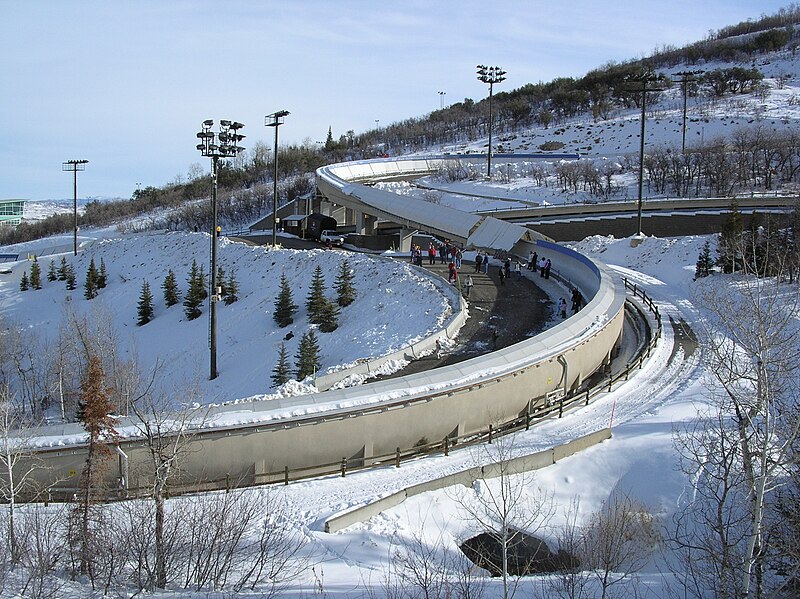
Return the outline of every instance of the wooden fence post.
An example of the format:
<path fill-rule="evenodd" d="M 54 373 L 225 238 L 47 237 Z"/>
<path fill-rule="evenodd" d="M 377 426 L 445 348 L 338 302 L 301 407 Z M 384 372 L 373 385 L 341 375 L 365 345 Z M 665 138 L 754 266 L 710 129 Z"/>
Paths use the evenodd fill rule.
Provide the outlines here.
<path fill-rule="evenodd" d="M 489 424 L 488 435 L 488 443 L 491 444 L 493 443 L 493 425 L 491 424 Z"/>
<path fill-rule="evenodd" d="M 347 461 L 345 456 L 342 458 L 341 467 L 341 476 L 344 477 L 346 476 Z"/>
<path fill-rule="evenodd" d="M 449 455 L 449 439 L 450 438 L 446 437 L 444 439 L 444 455 L 447 456 Z"/>
<path fill-rule="evenodd" d="M 289 486 L 289 467 L 285 465 L 284 472 L 284 482 L 285 486 Z"/>

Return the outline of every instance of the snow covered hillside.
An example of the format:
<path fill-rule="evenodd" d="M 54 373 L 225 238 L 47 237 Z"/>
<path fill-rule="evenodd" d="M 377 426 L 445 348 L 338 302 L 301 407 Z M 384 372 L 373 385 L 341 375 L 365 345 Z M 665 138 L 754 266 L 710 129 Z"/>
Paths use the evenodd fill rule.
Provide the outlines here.
<path fill-rule="evenodd" d="M 20 278 L 31 266 L 27 260 L 10 265 L 13 274 L 0 277 L 0 314 L 8 323 L 15 323 L 37 336 L 43 345 L 52 347 L 69 311 L 112 323 L 120 343 L 123 360 L 135 359 L 146 373 L 158 362 L 175 386 L 179 382 L 197 391 L 185 400 L 216 403 L 275 392 L 270 380 L 281 343 L 285 343 L 292 365 L 301 336 L 309 327 L 304 306 L 315 267 L 321 266 L 328 297 L 335 297 L 333 283 L 343 260 L 347 259 L 353 272 L 357 301 L 341 311 L 338 330 L 330 334 L 318 333 L 322 372 L 338 369 L 357 360 L 389 354 L 436 331 L 453 312 L 448 299 L 434 283 L 405 262 L 342 251 L 280 249 L 275 251 L 220 239 L 218 262 L 228 276 L 232 271 L 239 286 L 239 302 L 217 305 L 219 378 L 207 382 L 209 360 L 207 302 L 202 306 L 204 316 L 188 322 L 181 304 L 166 309 L 161 288 L 169 269 L 173 270 L 184 294 L 193 259 L 207 268 L 210 239 L 207 234 L 159 232 L 147 235 L 121 236 L 115 239 L 99 239 L 73 257 L 71 253 L 40 257 L 43 290 L 19 291 Z M 279 329 L 272 317 L 282 273 L 289 279 L 295 305 L 300 306 L 293 325 Z M 92 258 L 98 267 L 102 257 L 108 272 L 108 286 L 91 302 L 84 297 L 83 280 Z M 62 256 L 75 265 L 79 287 L 70 293 L 63 282 L 45 279 L 51 259 L 59 266 Z M 154 297 L 155 319 L 143 327 L 137 326 L 137 304 L 143 282 L 148 281 Z M 53 239 L 3 249 L 26 254 L 46 253 L 49 246 L 69 246 L 68 239 Z"/>

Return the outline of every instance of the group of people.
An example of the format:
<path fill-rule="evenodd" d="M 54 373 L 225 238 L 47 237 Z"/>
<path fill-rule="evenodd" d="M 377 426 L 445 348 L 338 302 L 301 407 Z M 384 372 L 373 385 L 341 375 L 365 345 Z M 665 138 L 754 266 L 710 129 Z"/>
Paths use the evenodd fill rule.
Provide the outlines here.
<path fill-rule="evenodd" d="M 489 257 L 485 252 L 477 251 L 475 259 L 475 272 L 483 272 L 484 274 L 488 273 Z"/>
<path fill-rule="evenodd" d="M 527 269 L 533 271 L 539 270 L 541 277 L 549 279 L 552 264 L 550 259 L 543 256 L 539 257 L 536 251 L 530 251 Z"/>
<path fill-rule="evenodd" d="M 584 299 L 577 287 L 573 287 L 571 291 L 571 300 L 572 304 L 571 308 L 573 314 L 577 313 L 583 306 Z M 564 320 L 567 316 L 567 302 L 562 296 L 558 302 L 558 310 L 559 316 Z"/>

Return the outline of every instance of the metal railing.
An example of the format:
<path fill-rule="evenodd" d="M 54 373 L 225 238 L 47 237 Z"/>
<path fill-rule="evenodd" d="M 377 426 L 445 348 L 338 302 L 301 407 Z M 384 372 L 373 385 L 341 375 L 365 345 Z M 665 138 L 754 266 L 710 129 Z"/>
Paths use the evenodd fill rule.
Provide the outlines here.
<path fill-rule="evenodd" d="M 500 424 L 489 424 L 485 430 L 460 436 L 447 436 L 440 440 L 430 441 L 423 438 L 415 446 L 404 448 L 398 447 L 392 452 L 362 457 L 341 457 L 329 462 L 290 469 L 287 465 L 281 470 L 258 473 L 239 478 L 229 474 L 224 477 L 171 485 L 168 490 L 169 497 L 209 491 L 230 491 L 238 488 L 291 483 L 318 477 L 337 476 L 345 477 L 349 474 L 372 468 L 400 468 L 404 462 L 432 455 L 447 455 L 455 449 L 493 442 L 497 437 L 529 429 L 537 423 L 547 418 L 562 418 L 570 408 L 589 405 L 591 399 L 601 393 L 610 392 L 616 384 L 627 381 L 636 370 L 641 369 L 662 336 L 662 325 L 659 309 L 642 288 L 624 278 L 625 288 L 651 312 L 656 324 L 654 331 L 647 318 L 636 305 L 629 301 L 630 308 L 638 311 L 647 324 L 647 341 L 640 345 L 635 356 L 615 373 L 610 373 L 583 388 L 573 390 L 568 393 L 532 398 L 524 415 Z M 77 488 L 59 486 L 47 489 L 39 493 L 18 497 L 16 501 L 72 502 Z M 108 491 L 102 499 L 107 502 L 150 497 L 153 493 L 150 485 Z"/>

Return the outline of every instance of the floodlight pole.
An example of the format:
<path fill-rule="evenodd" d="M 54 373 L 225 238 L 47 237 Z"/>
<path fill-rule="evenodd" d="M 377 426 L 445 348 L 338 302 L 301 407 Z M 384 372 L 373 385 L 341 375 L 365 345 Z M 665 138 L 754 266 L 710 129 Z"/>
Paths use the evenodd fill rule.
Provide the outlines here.
<path fill-rule="evenodd" d="M 237 133 L 245 125 L 227 120 L 220 120 L 220 128 L 218 132 L 211 131 L 214 121 L 209 119 L 203 122 L 201 131 L 196 134 L 200 142 L 196 147 L 203 155 L 212 159 L 212 191 L 211 196 L 212 212 L 211 250 L 209 308 L 210 381 L 218 377 L 216 354 L 216 304 L 219 300 L 219 288 L 217 278 L 217 241 L 221 229 L 218 224 L 217 196 L 218 176 L 218 158 L 234 157 L 245 148 L 237 145 L 245 136 Z"/>
<path fill-rule="evenodd" d="M 506 71 L 497 66 L 489 67 L 482 65 L 477 65 L 478 80 L 489 85 L 489 111 L 488 134 L 488 148 L 487 171 L 487 178 L 491 178 L 492 133 L 493 127 L 493 116 L 492 107 L 493 85 L 496 83 L 500 83 L 505 80 Z"/>
<path fill-rule="evenodd" d="M 74 255 L 77 256 L 77 240 L 78 226 L 77 203 L 77 172 L 85 170 L 85 166 L 89 161 L 84 159 L 80 159 L 78 160 L 69 160 L 62 163 L 62 171 L 73 172 L 73 222 L 74 226 L 73 237 L 73 247 Z"/>
<path fill-rule="evenodd" d="M 265 119 L 265 126 L 274 127 L 275 134 L 274 137 L 274 151 L 273 160 L 274 164 L 273 183 L 273 203 L 272 226 L 272 242 L 273 248 L 277 246 L 277 209 L 278 187 L 278 128 L 284 121 L 285 116 L 290 115 L 289 111 L 281 110 L 266 116 Z M 272 119 L 270 122 L 268 119 Z"/>

